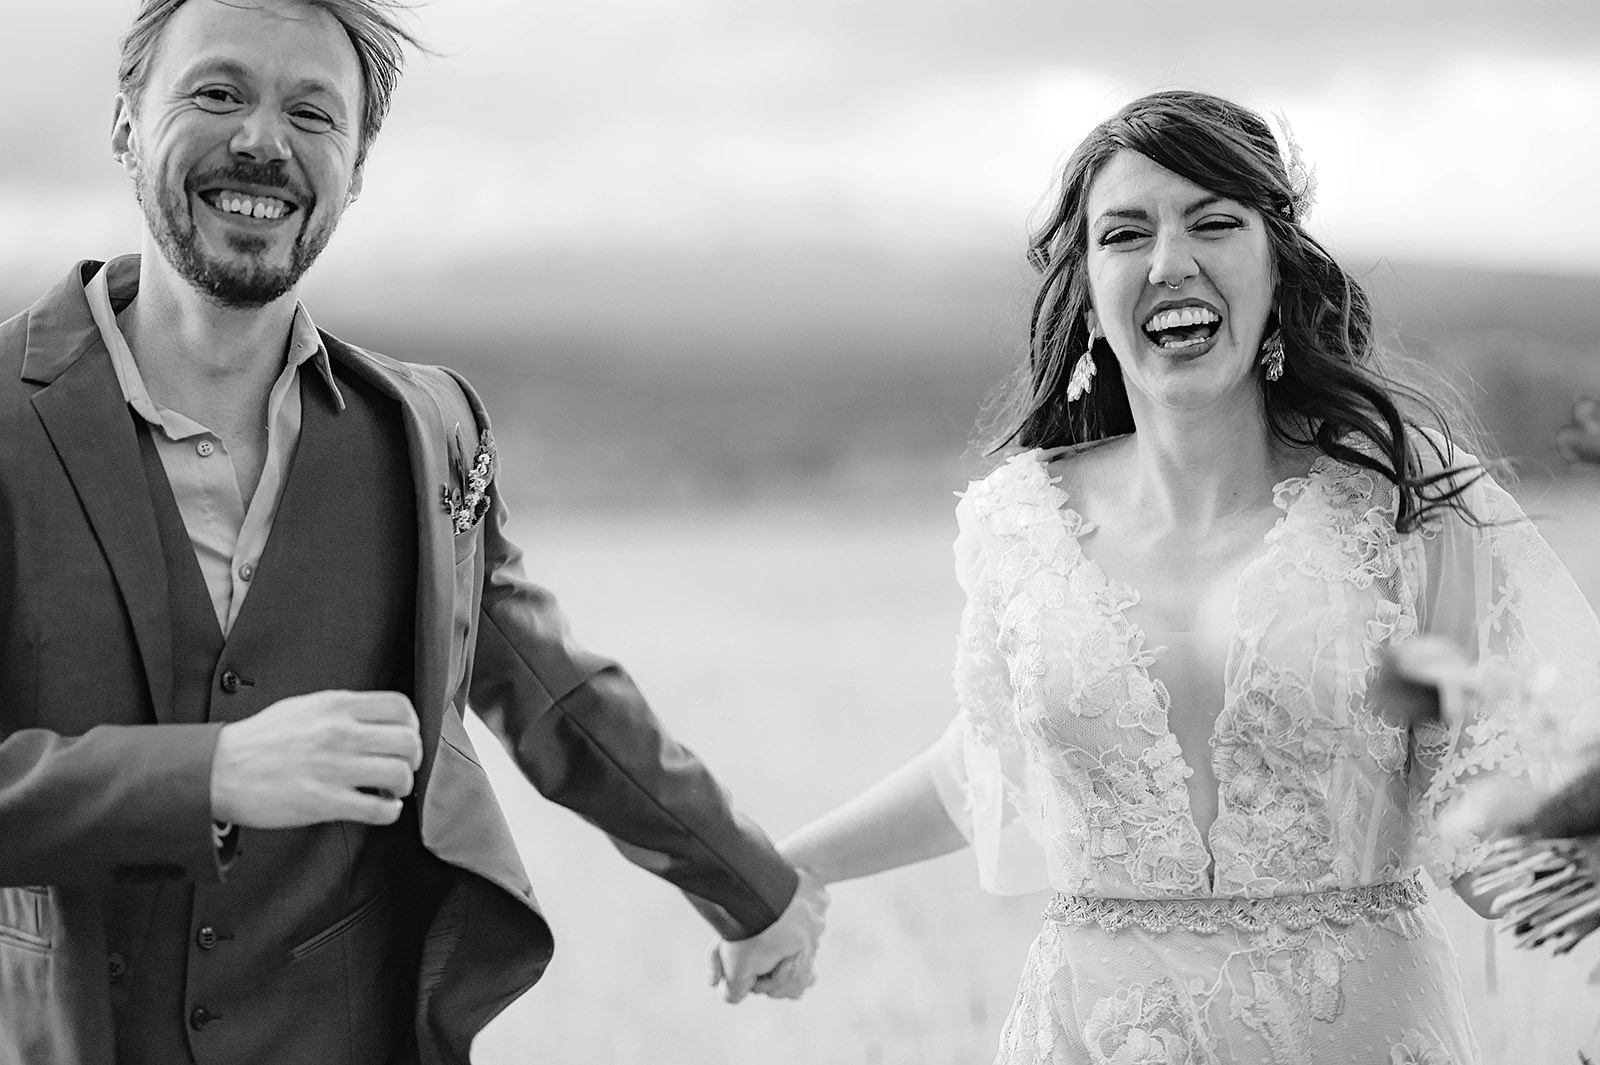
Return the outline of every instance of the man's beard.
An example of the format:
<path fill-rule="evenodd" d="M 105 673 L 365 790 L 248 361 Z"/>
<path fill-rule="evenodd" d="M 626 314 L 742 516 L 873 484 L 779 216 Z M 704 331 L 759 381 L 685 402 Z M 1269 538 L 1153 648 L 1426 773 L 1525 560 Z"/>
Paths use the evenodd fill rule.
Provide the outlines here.
<path fill-rule="evenodd" d="M 269 265 L 263 257 L 270 244 L 266 238 L 246 233 L 231 233 L 225 240 L 238 257 L 220 259 L 207 255 L 190 212 L 188 186 L 156 186 L 153 179 L 136 184 L 136 194 L 150 230 L 163 257 L 192 286 L 226 308 L 252 309 L 267 305 L 291 291 L 326 246 L 340 215 L 335 213 L 314 229 L 310 228 L 311 212 L 309 197 L 299 196 L 299 209 L 306 216 L 291 246 L 289 262 L 284 266 Z M 221 180 L 268 187 L 286 188 L 288 183 L 279 167 L 242 163 L 201 175 L 192 183 L 200 188 Z"/>

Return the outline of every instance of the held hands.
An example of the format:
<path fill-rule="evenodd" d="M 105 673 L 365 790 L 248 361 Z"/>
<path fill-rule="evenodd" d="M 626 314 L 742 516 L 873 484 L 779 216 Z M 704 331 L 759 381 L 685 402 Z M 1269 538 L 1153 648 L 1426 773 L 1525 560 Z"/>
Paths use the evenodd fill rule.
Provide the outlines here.
<path fill-rule="evenodd" d="M 827 894 L 821 881 L 802 869 L 799 873 L 799 885 L 789 906 L 779 918 L 763 932 L 749 939 L 732 942 L 718 940 L 711 945 L 709 983 L 713 987 L 725 982 L 725 1000 L 731 1003 L 739 1002 L 751 991 L 777 998 L 797 998 L 814 982 L 813 963 L 824 924 Z"/>
<path fill-rule="evenodd" d="M 222 727 L 214 754 L 211 787 L 213 817 L 250 828 L 282 829 L 340 820 L 377 825 L 392 824 L 400 815 L 402 798 L 412 791 L 414 773 L 421 763 L 422 749 L 416 714 L 408 697 L 394 692 L 319 691 L 275 702 L 251 717 Z"/>

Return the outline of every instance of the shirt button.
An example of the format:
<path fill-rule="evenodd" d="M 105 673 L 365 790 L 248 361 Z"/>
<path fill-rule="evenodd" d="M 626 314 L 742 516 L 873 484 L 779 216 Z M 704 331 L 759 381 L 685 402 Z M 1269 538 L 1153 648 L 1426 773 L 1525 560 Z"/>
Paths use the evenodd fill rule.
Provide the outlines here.
<path fill-rule="evenodd" d="M 108 973 L 110 980 L 115 981 L 119 980 L 127 973 L 127 963 L 125 958 L 120 952 L 111 952 L 108 956 Z"/>
<path fill-rule="evenodd" d="M 240 566 L 238 573 L 241 580 L 248 582 L 252 579 L 255 572 L 255 567 L 250 563 L 245 563 Z"/>
<path fill-rule="evenodd" d="M 215 947 L 218 941 L 217 931 L 210 925 L 201 927 L 197 932 L 196 939 L 198 947 L 202 950 L 210 950 Z"/>
<path fill-rule="evenodd" d="M 202 439 L 196 445 L 196 451 L 199 456 L 204 457 L 209 457 L 214 453 L 215 447 L 214 443 L 210 440 Z"/>
<path fill-rule="evenodd" d="M 220 679 L 220 686 L 225 693 L 232 694 L 238 691 L 241 681 L 239 674 L 232 670 L 227 670 L 222 675 Z"/>
<path fill-rule="evenodd" d="M 220 1018 L 204 1007 L 196 1007 L 189 1016 L 189 1026 L 196 1031 L 201 1031 L 215 1020 Z"/>

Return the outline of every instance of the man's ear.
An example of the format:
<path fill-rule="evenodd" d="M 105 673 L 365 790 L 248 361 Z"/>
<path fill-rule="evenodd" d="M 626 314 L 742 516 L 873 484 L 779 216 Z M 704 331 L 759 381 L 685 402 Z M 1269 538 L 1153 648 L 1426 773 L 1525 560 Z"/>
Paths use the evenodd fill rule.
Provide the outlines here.
<path fill-rule="evenodd" d="M 359 197 L 363 187 L 364 179 L 364 162 L 356 167 L 351 180 L 347 195 L 347 205 L 355 202 Z"/>
<path fill-rule="evenodd" d="M 115 97 L 111 133 L 111 147 L 113 156 L 129 176 L 136 175 L 138 164 L 137 135 L 134 125 L 133 107 L 126 93 L 119 92 Z"/>

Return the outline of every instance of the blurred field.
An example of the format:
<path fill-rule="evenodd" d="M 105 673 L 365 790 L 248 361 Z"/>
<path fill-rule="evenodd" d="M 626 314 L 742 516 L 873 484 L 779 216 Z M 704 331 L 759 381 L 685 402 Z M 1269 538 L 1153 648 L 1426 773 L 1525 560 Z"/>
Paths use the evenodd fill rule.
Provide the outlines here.
<path fill-rule="evenodd" d="M 559 508 L 670 506 L 689 500 L 734 503 L 788 497 L 892 499 L 907 506 L 940 495 L 966 473 L 961 462 L 983 397 L 1015 364 L 1023 347 L 1033 277 L 1016 253 L 984 248 L 954 260 L 800 245 L 780 255 L 725 250 L 696 257 L 665 257 L 642 248 L 623 257 L 495 262 L 440 280 L 319 293 L 312 307 L 319 324 L 355 341 L 405 358 L 448 364 L 466 372 L 487 398 L 504 451 L 536 499 Z M 1556 277 L 1383 262 L 1356 269 L 1373 296 L 1383 346 L 1431 365 L 1456 384 L 1505 452 L 1541 465 L 1557 461 L 1549 441 L 1576 391 L 1600 392 L 1600 277 Z M 418 307 L 448 309 L 432 318 Z"/>
<path fill-rule="evenodd" d="M 745 810 L 779 836 L 852 793 L 935 737 L 951 714 L 948 674 L 959 599 L 949 572 L 950 498 L 939 493 L 887 507 L 855 502 L 720 504 L 575 518 L 522 507 L 517 527 L 533 573 L 560 591 L 581 639 L 627 662 L 670 726 L 714 767 Z M 1043 896 L 999 899 L 979 892 L 966 854 L 836 888 L 818 985 L 798 1004 L 757 1000 L 729 1008 L 704 986 L 707 929 L 672 890 L 626 863 L 589 827 L 532 794 L 482 729 L 475 729 L 558 937 L 557 957 L 546 979 L 483 1034 L 475 1058 L 486 1065 L 528 1062 L 682 1065 L 989 1062 L 1028 943 L 1037 930 Z M 1600 1015 L 1600 987 L 1585 982 L 1600 959 L 1600 942 L 1559 963 L 1498 949 L 1499 995 L 1485 994 L 1484 925 L 1450 896 L 1440 901 L 1458 949 L 1487 1064 L 1573 1062 L 1572 1049 Z M 1600 593 L 1600 477 L 1552 485 L 1528 484 L 1523 494 L 1592 597 Z"/>

